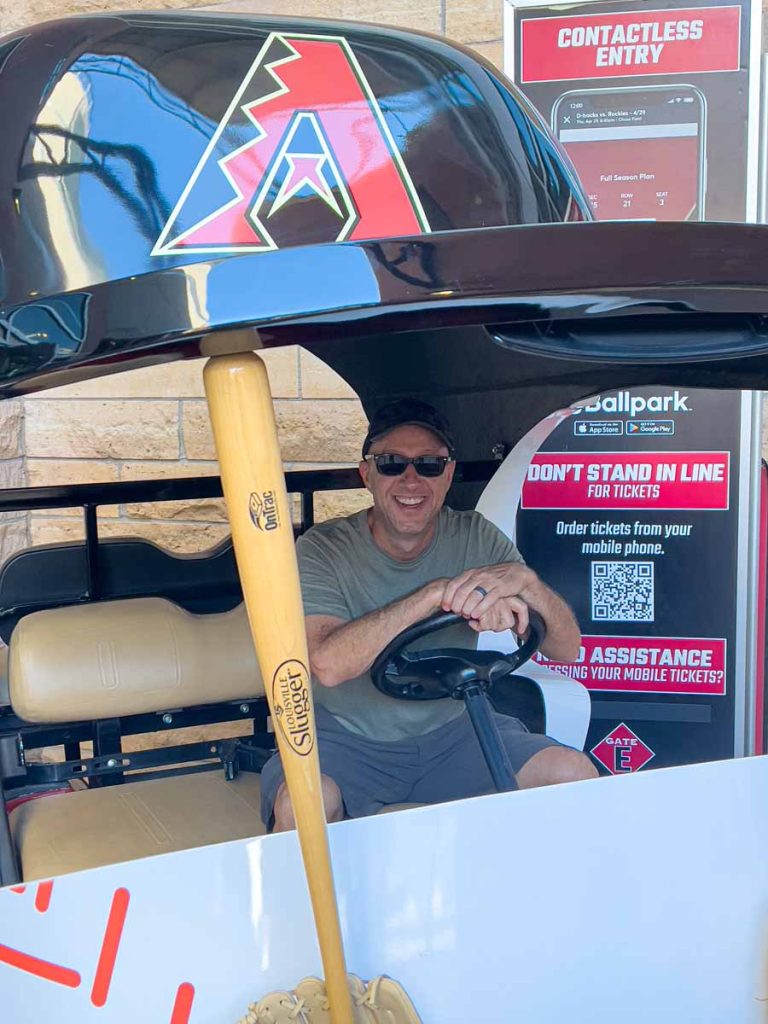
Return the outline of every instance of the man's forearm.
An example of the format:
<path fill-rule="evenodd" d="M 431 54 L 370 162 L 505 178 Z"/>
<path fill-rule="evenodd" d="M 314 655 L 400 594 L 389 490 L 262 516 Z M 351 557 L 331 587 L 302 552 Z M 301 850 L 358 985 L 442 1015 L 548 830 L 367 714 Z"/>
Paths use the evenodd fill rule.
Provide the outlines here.
<path fill-rule="evenodd" d="M 547 628 L 547 637 L 541 648 L 544 655 L 553 660 L 568 662 L 575 661 L 578 657 L 581 641 L 580 629 L 574 615 L 567 603 L 537 577 L 520 593 L 522 599 L 542 616 Z"/>
<path fill-rule="evenodd" d="M 436 612 L 440 606 L 442 587 L 439 580 L 373 612 L 334 628 L 312 644 L 310 650 L 310 660 L 313 677 L 322 685 L 332 687 L 361 675 L 369 669 L 378 655 L 390 641 L 406 628 Z"/>

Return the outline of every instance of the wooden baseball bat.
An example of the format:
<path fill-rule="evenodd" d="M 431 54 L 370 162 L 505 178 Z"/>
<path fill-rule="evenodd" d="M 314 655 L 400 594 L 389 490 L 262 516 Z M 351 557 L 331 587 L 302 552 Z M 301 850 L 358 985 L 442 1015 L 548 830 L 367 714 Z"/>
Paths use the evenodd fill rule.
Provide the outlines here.
<path fill-rule="evenodd" d="M 251 352 L 213 357 L 204 368 L 204 382 L 234 546 L 247 611 L 296 821 L 317 931 L 326 984 L 334 1024 L 354 1024 L 332 874 L 321 785 L 306 635 L 292 524 L 267 373 L 263 360 Z"/>

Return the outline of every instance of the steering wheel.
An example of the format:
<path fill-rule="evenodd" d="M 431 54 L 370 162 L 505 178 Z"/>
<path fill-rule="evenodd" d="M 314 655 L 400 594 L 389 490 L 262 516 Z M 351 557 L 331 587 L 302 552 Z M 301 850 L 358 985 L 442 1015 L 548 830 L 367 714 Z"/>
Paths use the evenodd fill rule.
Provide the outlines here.
<path fill-rule="evenodd" d="M 515 671 L 539 649 L 546 636 L 546 627 L 539 613 L 529 609 L 529 636 L 516 651 L 506 655 L 499 652 L 457 648 L 441 648 L 412 651 L 404 650 L 409 644 L 422 637 L 459 622 L 466 621 L 462 616 L 451 612 L 440 612 L 405 629 L 389 643 L 376 659 L 371 669 L 373 683 L 379 691 L 393 698 L 404 700 L 431 700 L 445 698 L 464 699 L 467 687 L 476 686 L 485 691 L 492 684 Z"/>

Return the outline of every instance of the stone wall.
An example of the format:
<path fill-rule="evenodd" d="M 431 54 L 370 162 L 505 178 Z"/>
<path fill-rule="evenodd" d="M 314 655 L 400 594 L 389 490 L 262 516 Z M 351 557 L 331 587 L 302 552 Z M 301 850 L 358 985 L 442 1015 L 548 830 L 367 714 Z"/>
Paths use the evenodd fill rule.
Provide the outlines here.
<path fill-rule="evenodd" d="M 218 472 L 202 384 L 203 359 L 134 371 L 49 391 L 24 400 L 26 474 L 29 485 L 147 479 L 175 476 L 211 475 Z M 313 355 L 294 347 L 262 354 L 267 363 L 286 468 L 348 465 L 356 463 L 367 423 L 359 403 L 349 387 Z M 215 500 L 134 504 L 101 508 L 99 527 L 101 536 L 133 535 L 152 539 L 173 551 L 188 552 L 208 548 L 227 534 L 223 502 Z M 80 538 L 83 534 L 82 515 L 77 509 L 31 514 L 28 523 L 30 543 L 39 544 Z M 366 492 L 362 491 L 317 496 L 317 516 L 322 519 L 366 504 Z"/>
<path fill-rule="evenodd" d="M 16 400 L 0 404 L 0 488 L 23 486 L 25 481 L 24 466 L 24 431 L 23 402 Z M 27 516 L 22 513 L 0 513 L 0 564 L 12 553 L 27 546 L 28 540 Z"/>

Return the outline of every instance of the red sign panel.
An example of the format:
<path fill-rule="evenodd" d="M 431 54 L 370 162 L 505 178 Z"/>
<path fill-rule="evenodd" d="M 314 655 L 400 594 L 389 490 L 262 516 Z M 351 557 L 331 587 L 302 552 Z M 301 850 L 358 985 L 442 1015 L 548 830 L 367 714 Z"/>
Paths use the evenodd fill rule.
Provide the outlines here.
<path fill-rule="evenodd" d="M 552 452 L 535 454 L 528 468 L 522 491 L 521 509 L 588 509 L 727 510 L 729 506 L 729 482 L 730 454 L 726 452 L 671 452 L 587 453 Z"/>
<path fill-rule="evenodd" d="M 621 723 L 606 736 L 591 750 L 591 754 L 613 774 L 620 774 L 638 771 L 655 756 L 655 752 L 649 747 L 625 724 Z"/>
<path fill-rule="evenodd" d="M 740 26 L 741 10 L 737 5 L 685 9 L 527 19 L 522 23 L 522 83 L 634 76 L 736 71 L 740 63 Z"/>
<path fill-rule="evenodd" d="M 535 659 L 581 682 L 590 690 L 647 693 L 724 695 L 726 691 L 726 639 L 703 638 L 629 637 L 583 635 L 579 661 L 571 664 L 552 662 L 540 655 Z"/>

